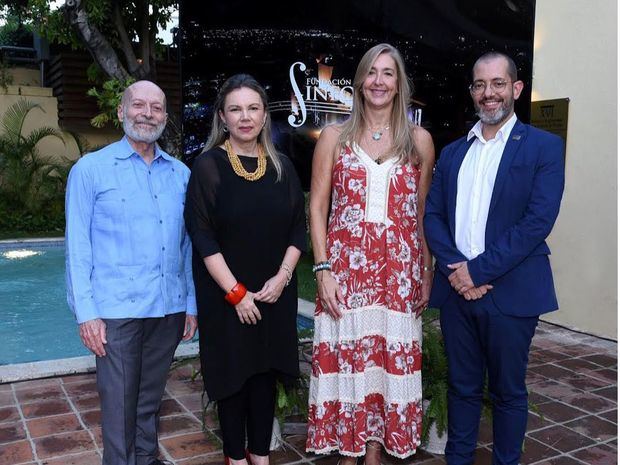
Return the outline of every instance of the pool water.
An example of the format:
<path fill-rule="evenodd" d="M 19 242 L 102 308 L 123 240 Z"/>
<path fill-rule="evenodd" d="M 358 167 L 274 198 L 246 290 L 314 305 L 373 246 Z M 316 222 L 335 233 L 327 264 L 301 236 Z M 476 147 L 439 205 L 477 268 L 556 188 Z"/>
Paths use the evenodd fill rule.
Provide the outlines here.
<path fill-rule="evenodd" d="M 60 243 L 50 243 L 49 245 L 32 247 L 24 244 L 10 248 L 0 248 L 0 365 L 59 359 L 89 355 L 90 353 L 82 344 L 73 314 L 69 309 L 66 301 L 64 245 Z M 312 327 L 313 321 L 298 315 L 298 325 L 300 329 Z"/>
<path fill-rule="evenodd" d="M 90 353 L 83 346 L 77 332 L 75 320 L 66 302 L 64 270 L 64 246 L 36 247 L 20 246 L 20 248 L 0 250 L 0 348 L 0 365 L 81 356 Z"/>

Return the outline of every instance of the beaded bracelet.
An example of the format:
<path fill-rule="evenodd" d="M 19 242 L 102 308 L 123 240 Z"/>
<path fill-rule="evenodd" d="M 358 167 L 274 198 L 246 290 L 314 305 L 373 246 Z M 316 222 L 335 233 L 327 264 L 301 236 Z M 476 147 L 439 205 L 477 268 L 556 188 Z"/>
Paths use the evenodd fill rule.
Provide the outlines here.
<path fill-rule="evenodd" d="M 233 306 L 236 306 L 245 296 L 247 292 L 247 288 L 241 283 L 237 282 L 233 288 L 225 295 L 225 300 Z"/>
<path fill-rule="evenodd" d="M 285 263 L 282 263 L 280 267 L 280 269 L 284 269 L 284 272 L 285 270 L 287 276 L 287 280 L 285 286 L 285 287 L 288 286 L 292 278 L 292 271 L 290 267 Z"/>
<path fill-rule="evenodd" d="M 312 272 L 315 273 L 319 271 L 327 270 L 331 271 L 331 264 L 327 261 L 321 261 L 313 266 L 312 268 Z"/>

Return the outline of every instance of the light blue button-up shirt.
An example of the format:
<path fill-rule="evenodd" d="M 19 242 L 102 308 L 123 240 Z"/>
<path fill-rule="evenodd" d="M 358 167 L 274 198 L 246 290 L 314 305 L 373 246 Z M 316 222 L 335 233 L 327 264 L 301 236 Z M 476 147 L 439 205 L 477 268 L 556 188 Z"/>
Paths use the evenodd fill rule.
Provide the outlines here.
<path fill-rule="evenodd" d="M 197 314 L 191 264 L 191 243 L 185 228 L 183 214 L 186 188 L 190 173 L 186 166 L 157 147 L 150 167 L 133 149 L 125 137 L 124 138 L 82 158 L 73 166 L 68 179 L 66 198 L 66 274 L 68 302 L 79 323 L 94 319 L 137 318 L 162 317 L 166 315 L 185 311 L 192 315 Z"/>

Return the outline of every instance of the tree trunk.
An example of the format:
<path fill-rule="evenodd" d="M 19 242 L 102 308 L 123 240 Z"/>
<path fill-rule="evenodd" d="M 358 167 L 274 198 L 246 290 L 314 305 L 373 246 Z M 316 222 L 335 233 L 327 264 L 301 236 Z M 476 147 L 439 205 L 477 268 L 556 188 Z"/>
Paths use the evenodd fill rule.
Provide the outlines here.
<path fill-rule="evenodd" d="M 93 58 L 110 77 L 117 79 L 121 81 L 125 81 L 131 76 L 121 63 L 116 53 L 110 44 L 97 28 L 89 23 L 87 14 L 84 10 L 80 0 L 66 0 L 65 5 L 68 16 L 69 22 L 75 27 L 85 46 Z"/>

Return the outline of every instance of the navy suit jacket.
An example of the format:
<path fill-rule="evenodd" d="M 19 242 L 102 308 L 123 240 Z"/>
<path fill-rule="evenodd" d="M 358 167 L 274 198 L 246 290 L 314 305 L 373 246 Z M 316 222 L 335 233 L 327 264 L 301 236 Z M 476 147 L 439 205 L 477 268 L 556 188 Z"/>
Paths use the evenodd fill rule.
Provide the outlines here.
<path fill-rule="evenodd" d="M 490 284 L 494 286 L 488 295 L 503 314 L 518 316 L 535 316 L 558 309 L 549 259 L 550 250 L 545 241 L 551 231 L 558 214 L 564 185 L 564 159 L 563 140 L 557 136 L 517 121 L 509 137 L 500 162 L 493 190 L 485 232 L 485 251 L 467 263 L 474 285 Z M 457 193 L 457 178 L 461 164 L 474 138 L 469 141 L 464 137 L 443 148 L 437 164 L 427 200 L 424 220 L 425 238 L 436 260 L 436 268 L 429 306 L 440 307 L 453 290 L 448 280 L 451 271 L 446 265 L 467 260 L 455 246 L 455 213 Z"/>

